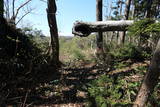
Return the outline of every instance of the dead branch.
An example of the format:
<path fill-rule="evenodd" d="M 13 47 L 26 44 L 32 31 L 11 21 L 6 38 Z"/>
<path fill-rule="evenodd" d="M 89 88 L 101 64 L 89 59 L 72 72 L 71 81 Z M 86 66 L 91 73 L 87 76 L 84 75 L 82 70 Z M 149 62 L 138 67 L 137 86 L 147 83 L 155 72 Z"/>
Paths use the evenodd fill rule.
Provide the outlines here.
<path fill-rule="evenodd" d="M 16 11 L 15 15 L 13 15 L 11 19 L 15 19 L 17 16 L 21 8 L 22 8 L 31 1 L 33 0 L 27 0 L 27 1 L 18 7 Z"/>

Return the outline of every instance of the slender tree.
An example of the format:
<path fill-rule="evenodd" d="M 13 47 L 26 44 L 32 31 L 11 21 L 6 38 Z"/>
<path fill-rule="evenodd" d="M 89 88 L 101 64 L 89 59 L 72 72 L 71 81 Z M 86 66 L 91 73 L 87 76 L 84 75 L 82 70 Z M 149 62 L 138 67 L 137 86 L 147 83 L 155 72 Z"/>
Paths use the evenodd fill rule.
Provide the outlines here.
<path fill-rule="evenodd" d="M 120 14 L 118 15 L 122 16 L 123 4 L 123 0 L 119 0 L 120 7 L 119 5 L 120 8 L 119 12 Z"/>
<path fill-rule="evenodd" d="M 52 51 L 49 52 L 51 52 L 50 55 L 50 64 L 53 65 L 59 66 L 59 46 L 58 31 L 56 17 L 56 13 L 57 9 L 55 0 L 48 0 L 47 4 L 48 3 L 47 13 L 48 21 L 48 22 L 50 30 L 51 40 L 51 45 Z"/>
<path fill-rule="evenodd" d="M 96 36 L 97 42 L 96 40 L 97 45 L 97 49 L 96 52 L 99 58 L 99 55 L 102 55 L 103 53 L 103 33 L 100 31 L 99 31 Z M 103 0 L 96 0 L 96 21 L 102 21 L 103 19 L 103 14 L 102 16 L 103 12 L 102 9 L 103 11 L 102 7 L 103 9 Z"/>
<path fill-rule="evenodd" d="M 124 17 L 125 20 L 128 20 L 129 16 L 129 13 L 131 4 L 131 0 L 127 0 L 126 3 L 126 5 Z M 124 44 L 125 43 L 125 39 L 126 33 L 125 30 L 122 34 L 122 43 Z"/>

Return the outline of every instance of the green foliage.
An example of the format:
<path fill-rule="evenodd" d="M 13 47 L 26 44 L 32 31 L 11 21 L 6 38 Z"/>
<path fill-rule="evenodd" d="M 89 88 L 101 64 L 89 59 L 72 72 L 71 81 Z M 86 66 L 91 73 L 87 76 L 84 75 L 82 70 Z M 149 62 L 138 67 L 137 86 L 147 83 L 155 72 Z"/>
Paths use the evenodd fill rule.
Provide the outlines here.
<path fill-rule="evenodd" d="M 130 63 L 120 62 L 114 62 L 114 67 L 112 68 L 119 69 L 120 69 L 128 66 L 129 64 Z"/>
<path fill-rule="evenodd" d="M 90 98 L 94 98 L 98 107 L 103 107 L 105 105 L 106 107 L 109 106 L 127 106 L 131 105 L 134 98 L 135 98 L 137 90 L 137 88 L 140 84 L 136 82 L 129 83 L 125 80 L 120 77 L 116 80 L 115 81 L 114 77 L 111 77 L 104 75 L 102 76 L 96 80 L 94 80 L 89 84 L 88 91 L 89 99 L 87 100 L 91 101 Z M 94 102 L 89 102 L 92 103 Z"/>
<path fill-rule="evenodd" d="M 133 24 L 132 26 L 128 27 L 128 31 L 129 31 L 128 35 L 133 36 L 140 36 L 144 38 L 145 40 L 145 38 L 148 39 L 149 38 L 149 34 L 151 34 L 155 33 L 160 32 L 160 23 L 154 23 L 156 22 L 152 19 L 144 19 L 139 21 L 138 21 Z"/>
<path fill-rule="evenodd" d="M 85 55 L 81 52 L 82 51 L 77 49 L 73 51 L 74 58 L 78 60 L 85 60 Z"/>
<path fill-rule="evenodd" d="M 153 25 L 155 21 L 151 19 L 144 19 L 139 21 L 138 21 L 133 24 L 133 25 L 128 27 L 128 31 L 129 31 L 128 35 L 135 36 L 149 35 L 147 34 L 153 31 L 150 30 L 152 29 L 148 30 L 146 29 L 150 28 L 151 24 L 153 27 Z"/>
<path fill-rule="evenodd" d="M 93 50 L 95 47 L 95 36 L 94 35 L 87 37 L 83 38 L 77 37 L 60 37 L 59 41 L 60 45 L 60 57 L 62 57 L 62 59 L 60 59 L 64 62 L 67 62 L 75 60 L 89 60 L 93 59 L 90 57 L 94 56 L 91 54 L 93 54 Z"/>
<path fill-rule="evenodd" d="M 30 52 L 35 54 L 32 56 L 32 62 L 36 64 L 43 64 L 47 62 L 47 57 L 49 57 L 45 55 L 47 54 L 45 54 L 47 50 L 49 47 L 48 48 L 49 43 L 49 39 L 50 41 L 49 37 L 45 37 L 41 30 L 35 29 L 34 29 L 31 27 L 26 27 L 22 29 L 22 32 L 29 38 L 30 44 L 31 44 L 35 47 L 37 47 L 35 48 L 37 49 L 33 48 L 33 51 Z"/>
<path fill-rule="evenodd" d="M 158 83 L 155 88 L 153 94 L 149 99 L 152 101 L 154 100 L 154 103 L 156 103 L 158 107 L 160 106 L 160 83 Z"/>
<path fill-rule="evenodd" d="M 111 55 L 116 59 L 120 59 L 124 60 L 129 59 L 138 59 L 136 60 L 141 59 L 143 58 L 141 54 L 141 50 L 136 46 L 131 44 L 125 44 L 123 47 L 117 48 L 113 50 L 110 51 Z"/>
<path fill-rule="evenodd" d="M 154 50 L 157 43 L 160 37 L 159 33 L 160 31 L 160 23 L 154 23 L 156 22 L 152 19 L 144 19 L 139 21 L 138 21 L 133 24 L 133 25 L 128 28 L 128 32 L 129 30 L 128 35 L 131 36 L 135 36 L 137 39 L 139 43 L 138 45 L 144 48 L 147 48 L 148 45 L 152 50 Z M 147 55 L 145 52 L 144 55 Z"/>
<path fill-rule="evenodd" d="M 154 24 L 150 24 L 145 30 L 146 34 L 148 32 L 149 33 L 150 32 L 154 33 L 152 32 L 160 32 L 160 23 L 152 23 Z"/>

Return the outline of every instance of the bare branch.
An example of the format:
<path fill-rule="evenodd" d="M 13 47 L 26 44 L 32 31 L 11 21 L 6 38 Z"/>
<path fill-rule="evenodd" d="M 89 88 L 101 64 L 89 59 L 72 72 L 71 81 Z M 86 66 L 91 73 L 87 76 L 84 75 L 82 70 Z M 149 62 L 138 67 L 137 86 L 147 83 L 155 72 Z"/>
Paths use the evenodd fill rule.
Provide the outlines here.
<path fill-rule="evenodd" d="M 31 8 L 33 9 L 28 10 L 25 14 L 20 17 L 22 18 L 18 18 L 20 19 L 16 22 L 16 25 L 27 15 L 32 12 L 35 8 Z"/>
<path fill-rule="evenodd" d="M 24 14 L 16 23 L 16 25 L 27 15 L 31 12 L 28 12 Z"/>
<path fill-rule="evenodd" d="M 47 3 L 47 1 L 43 0 L 39 0 L 45 3 Z"/>
<path fill-rule="evenodd" d="M 22 8 L 31 1 L 33 0 L 29 0 L 27 1 L 21 5 L 21 6 L 17 8 L 16 13 L 13 17 L 12 15 L 12 19 L 15 19 L 17 16 L 21 8 Z"/>

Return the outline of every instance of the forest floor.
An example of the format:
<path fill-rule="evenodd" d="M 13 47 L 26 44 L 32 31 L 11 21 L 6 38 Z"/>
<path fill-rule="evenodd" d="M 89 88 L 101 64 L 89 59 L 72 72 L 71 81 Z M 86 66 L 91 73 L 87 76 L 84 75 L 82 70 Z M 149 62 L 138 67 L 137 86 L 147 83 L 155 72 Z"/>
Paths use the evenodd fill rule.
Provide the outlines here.
<path fill-rule="evenodd" d="M 60 78 L 56 80 L 50 81 L 52 82 L 42 84 L 37 87 L 36 88 L 34 93 L 27 91 L 24 96 L 26 96 L 19 102 L 20 106 L 21 107 L 25 106 L 28 107 L 84 107 L 87 100 L 87 93 L 86 86 L 87 88 L 89 82 L 96 79 L 102 75 L 117 75 L 121 74 L 125 75 L 125 78 L 123 79 L 127 79 L 131 81 L 141 81 L 143 77 L 143 75 L 136 74 L 132 75 L 128 75 L 128 73 L 130 73 L 134 71 L 133 69 L 134 69 L 140 66 L 147 66 L 149 65 L 149 61 L 146 61 L 142 62 L 138 62 L 132 63 L 134 62 L 127 62 L 131 64 L 130 65 L 126 67 L 120 68 L 122 69 L 117 69 L 109 71 L 108 68 L 104 68 L 106 67 L 102 65 L 98 65 L 94 63 L 77 62 L 79 63 L 74 67 L 66 66 L 59 69 L 59 71 L 61 74 Z"/>

